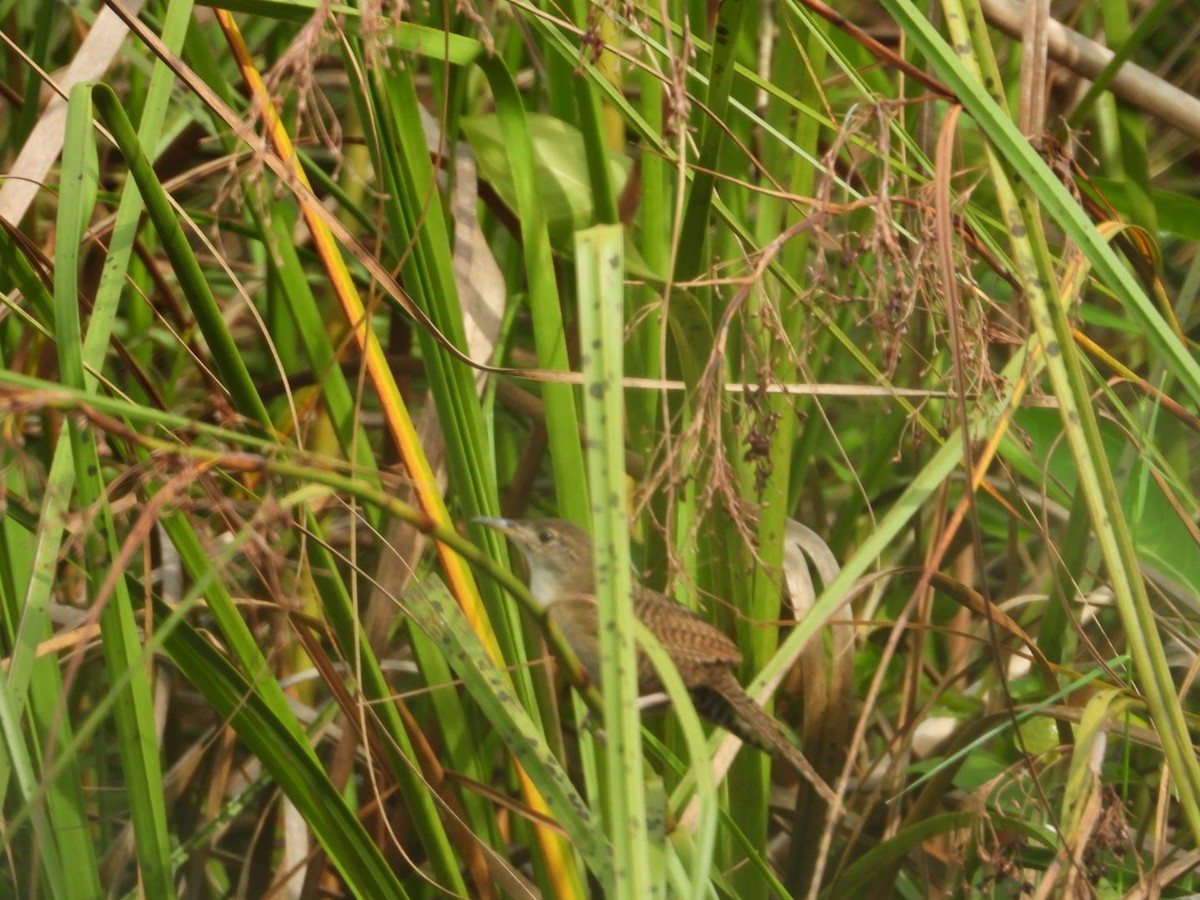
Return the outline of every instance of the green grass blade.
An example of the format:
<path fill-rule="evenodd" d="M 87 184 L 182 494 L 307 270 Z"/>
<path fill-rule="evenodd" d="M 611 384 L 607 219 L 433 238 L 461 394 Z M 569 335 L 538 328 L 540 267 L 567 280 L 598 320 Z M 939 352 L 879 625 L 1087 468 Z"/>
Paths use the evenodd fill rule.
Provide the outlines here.
<path fill-rule="evenodd" d="M 655 876 L 650 869 L 645 780 L 647 776 L 641 750 L 634 626 L 624 479 L 623 408 L 623 229 L 619 226 L 599 226 L 577 234 L 576 249 L 585 422 L 589 433 L 586 457 L 591 487 L 602 678 L 605 720 L 608 787 L 607 825 L 614 854 L 612 892 L 618 896 L 645 897 L 653 895 Z"/>
<path fill-rule="evenodd" d="M 1200 403 L 1200 365 L 1172 332 L 1127 268 L 1089 220 L 1078 204 L 1009 118 L 999 109 L 986 92 L 957 59 L 952 50 L 930 25 L 926 17 L 907 0 L 882 0 L 884 5 L 964 106 L 995 147 L 997 152 L 1036 196 L 1044 211 L 1085 254 L 1106 286 L 1112 291 L 1126 312 L 1165 360 L 1170 371 L 1180 380 L 1194 403 Z"/>
<path fill-rule="evenodd" d="M 183 622 L 165 632 L 164 647 L 189 682 L 196 686 L 213 706 L 218 715 L 227 718 L 244 743 L 254 752 L 301 813 L 333 863 L 357 897 L 398 898 L 408 896 L 366 831 L 313 755 L 309 744 L 278 718 L 255 690 L 210 644 Z M 171 611 L 159 608 L 157 613 L 169 617 Z"/>
<path fill-rule="evenodd" d="M 270 418 L 253 379 L 225 323 L 208 281 L 188 243 L 176 212 L 144 153 L 137 136 L 115 92 L 107 84 L 92 85 L 93 102 L 110 130 L 143 197 L 147 210 L 203 334 L 236 408 L 249 419 L 264 428 L 269 426 Z"/>
<path fill-rule="evenodd" d="M 570 369 L 567 352 L 567 335 L 563 322 L 549 235 L 533 167 L 534 156 L 522 100 L 510 73 L 500 60 L 493 58 L 480 60 L 480 67 L 487 76 L 496 101 L 497 117 L 508 150 L 522 233 L 526 275 L 529 285 L 530 305 L 540 366 L 551 370 L 566 371 Z M 577 522 L 585 521 L 587 494 L 583 460 L 578 438 L 579 423 L 572 385 L 546 382 L 541 389 L 546 406 L 546 422 L 556 483 L 560 487 L 558 499 L 561 515 Z"/>
<path fill-rule="evenodd" d="M 82 509 L 98 509 L 99 529 L 85 544 L 85 571 L 90 574 L 92 602 L 105 602 L 99 619 L 108 674 L 114 684 L 125 684 L 115 703 L 115 717 L 126 788 L 137 847 L 141 877 L 148 893 L 165 899 L 175 895 L 170 862 L 170 844 L 150 682 L 131 602 L 123 577 L 101 579 L 109 570 L 101 561 L 114 562 L 122 556 L 102 474 L 95 432 L 80 421 L 71 421 L 69 431 L 77 478 L 77 493 Z M 78 248 L 94 202 L 98 174 L 95 144 L 92 134 L 92 85 L 79 84 L 72 91 L 68 112 L 57 234 L 60 249 L 55 270 L 55 304 L 60 373 L 64 383 L 82 390 L 84 377 L 77 283 Z M 111 589 L 111 596 L 101 596 L 105 588 Z"/>
<path fill-rule="evenodd" d="M 428 577 L 411 591 L 406 605 L 421 627 L 440 648 L 507 748 L 538 786 L 556 820 L 565 830 L 573 847 L 580 853 L 595 876 L 604 884 L 611 883 L 613 862 L 610 849 L 600 826 L 545 742 L 539 731 L 508 689 L 505 677 L 488 655 L 459 608 L 440 581 Z"/>

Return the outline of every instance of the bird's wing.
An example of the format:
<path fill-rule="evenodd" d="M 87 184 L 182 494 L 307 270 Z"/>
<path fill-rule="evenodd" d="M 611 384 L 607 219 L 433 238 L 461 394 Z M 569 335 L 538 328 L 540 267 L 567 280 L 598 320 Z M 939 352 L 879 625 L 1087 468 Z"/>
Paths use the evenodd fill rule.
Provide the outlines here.
<path fill-rule="evenodd" d="M 743 658 L 739 649 L 725 634 L 681 604 L 653 590 L 638 586 L 634 590 L 635 614 L 668 651 L 687 682 L 689 676 L 684 667 L 695 666 L 727 668 L 739 666 Z"/>
<path fill-rule="evenodd" d="M 634 614 L 659 641 L 672 659 L 685 683 L 689 685 L 710 679 L 708 671 L 734 669 L 741 664 L 742 654 L 732 641 L 712 625 L 679 603 L 653 590 L 635 585 L 633 590 Z M 571 594 L 559 599 L 548 608 L 547 614 L 563 633 L 593 681 L 598 679 L 600 665 L 597 605 L 596 597 L 590 594 Z M 639 653 L 638 668 L 642 691 L 660 690 L 653 668 L 643 655 Z"/>

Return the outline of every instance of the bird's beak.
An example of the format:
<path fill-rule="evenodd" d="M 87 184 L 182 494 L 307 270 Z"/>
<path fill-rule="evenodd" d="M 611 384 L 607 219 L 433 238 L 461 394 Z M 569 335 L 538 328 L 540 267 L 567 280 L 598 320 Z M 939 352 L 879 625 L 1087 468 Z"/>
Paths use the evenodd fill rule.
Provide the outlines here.
<path fill-rule="evenodd" d="M 511 536 L 516 523 L 512 519 L 496 517 L 473 517 L 470 521 L 501 532 Z"/>
<path fill-rule="evenodd" d="M 518 528 L 518 522 L 513 519 L 497 517 L 474 517 L 469 521 L 497 531 L 506 536 L 523 556 L 526 552 L 526 541 L 522 539 L 522 533 Z"/>

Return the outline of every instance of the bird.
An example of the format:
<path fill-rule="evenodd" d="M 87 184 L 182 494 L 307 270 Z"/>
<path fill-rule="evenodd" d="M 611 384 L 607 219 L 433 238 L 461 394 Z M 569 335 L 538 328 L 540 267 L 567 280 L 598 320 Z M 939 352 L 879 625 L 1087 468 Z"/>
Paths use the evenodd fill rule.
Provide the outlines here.
<path fill-rule="evenodd" d="M 786 735 L 782 726 L 747 694 L 734 673 L 743 660 L 740 650 L 729 637 L 685 606 L 663 594 L 639 584 L 632 585 L 633 615 L 655 636 L 673 662 L 699 714 L 767 754 L 781 757 L 811 782 L 820 794 L 832 803 L 833 792 Z M 599 685 L 601 667 L 592 539 L 582 528 L 564 520 L 548 518 L 476 518 L 475 522 L 505 534 L 522 552 L 529 569 L 529 591 L 543 612 L 560 630 L 591 681 Z M 644 695 L 664 690 L 648 657 L 638 649 L 637 674 L 639 692 Z"/>

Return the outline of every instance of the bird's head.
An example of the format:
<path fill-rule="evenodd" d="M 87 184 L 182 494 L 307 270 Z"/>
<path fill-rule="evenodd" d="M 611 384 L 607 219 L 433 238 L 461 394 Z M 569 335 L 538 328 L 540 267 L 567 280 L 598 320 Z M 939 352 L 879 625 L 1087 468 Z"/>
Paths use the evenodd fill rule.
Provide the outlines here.
<path fill-rule="evenodd" d="M 594 579 L 591 539 L 584 530 L 565 520 L 544 518 L 532 519 L 478 518 L 473 521 L 502 532 L 521 550 L 527 562 L 530 575 L 530 592 L 544 608 L 565 596 L 594 593 Z"/>

